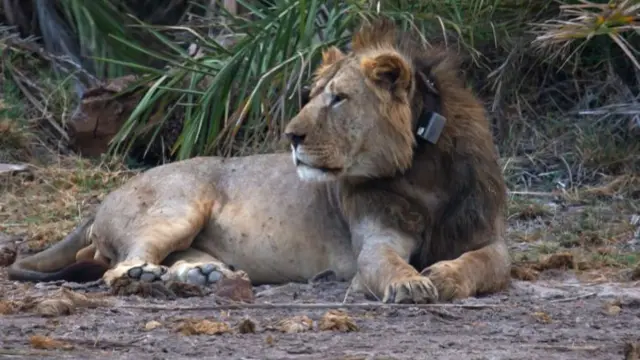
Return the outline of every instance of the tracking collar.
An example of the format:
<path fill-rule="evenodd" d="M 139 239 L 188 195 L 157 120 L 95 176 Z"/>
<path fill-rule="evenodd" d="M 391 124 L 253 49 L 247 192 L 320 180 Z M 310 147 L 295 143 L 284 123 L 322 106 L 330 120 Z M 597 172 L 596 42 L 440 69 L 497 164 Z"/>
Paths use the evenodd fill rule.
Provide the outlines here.
<path fill-rule="evenodd" d="M 418 140 L 423 140 L 435 144 L 438 140 L 446 124 L 446 118 L 440 114 L 441 109 L 440 94 L 437 88 L 434 81 L 422 73 L 417 73 L 422 79 L 427 88 L 426 91 L 423 110 L 417 121 L 415 133 Z"/>

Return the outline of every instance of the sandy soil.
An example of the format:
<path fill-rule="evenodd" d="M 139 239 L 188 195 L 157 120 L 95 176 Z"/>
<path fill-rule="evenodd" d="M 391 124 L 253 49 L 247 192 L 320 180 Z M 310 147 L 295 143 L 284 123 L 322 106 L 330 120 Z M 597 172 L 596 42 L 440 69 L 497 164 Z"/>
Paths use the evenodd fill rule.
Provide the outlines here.
<path fill-rule="evenodd" d="M 214 294 L 176 299 L 136 296 L 106 296 L 107 305 L 95 307 L 77 307 L 72 314 L 44 317 L 33 311 L 17 311 L 13 314 L 0 316 L 0 358 L 95 359 L 178 359 L 194 358 L 227 359 L 571 359 L 637 359 L 633 345 L 640 340 L 640 283 L 580 283 L 569 272 L 549 271 L 536 282 L 514 281 L 509 291 L 487 297 L 467 299 L 444 307 L 387 307 L 367 301 L 359 295 L 349 294 L 344 308 L 354 331 L 342 331 L 321 321 L 328 308 L 299 308 L 294 304 L 343 302 L 348 286 L 344 283 L 326 282 L 255 288 L 255 304 L 276 303 L 292 304 L 289 308 L 228 310 L 216 308 L 219 301 Z M 1 269 L 0 284 L 4 301 L 22 301 L 27 297 L 56 297 L 60 284 L 41 284 L 29 286 L 8 281 Z M 76 292 L 92 294 L 105 292 L 99 285 L 91 287 L 63 284 Z M 348 307 L 369 302 L 370 308 L 352 308 Z M 307 323 L 292 318 L 307 315 Z M 302 332 L 285 333 L 297 329 Z"/>

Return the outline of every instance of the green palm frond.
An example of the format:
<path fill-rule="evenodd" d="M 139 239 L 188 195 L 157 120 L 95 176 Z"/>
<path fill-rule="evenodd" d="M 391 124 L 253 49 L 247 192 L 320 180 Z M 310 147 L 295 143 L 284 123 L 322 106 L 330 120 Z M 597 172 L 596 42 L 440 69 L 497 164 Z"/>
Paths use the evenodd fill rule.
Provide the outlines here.
<path fill-rule="evenodd" d="M 208 51 L 199 59 L 191 59 L 182 48 L 176 46 L 166 33 L 182 30 L 176 27 L 164 27 L 142 26 L 159 41 L 166 45 L 164 53 L 154 53 L 141 48 L 135 50 L 166 60 L 173 69 L 170 73 L 152 78 L 154 83 L 115 139 L 113 151 L 121 151 L 123 146 L 131 146 L 135 140 L 135 130 L 148 124 L 150 114 L 158 103 L 176 104 L 183 108 L 184 118 L 183 129 L 174 147 L 178 158 L 185 158 L 198 154 L 209 154 L 221 149 L 228 153 L 239 134 L 246 138 L 241 143 L 259 151 L 279 136 L 285 123 L 299 107 L 299 90 L 318 60 L 321 48 L 333 44 L 341 46 L 346 43 L 358 9 L 354 4 L 347 4 L 327 12 L 327 24 L 319 25 L 317 21 L 319 11 L 326 11 L 322 1 L 280 1 L 273 7 L 258 6 L 254 2 L 251 8 L 255 19 L 251 21 L 237 17 L 231 19 L 229 26 L 240 40 L 228 50 L 221 50 L 221 46 L 214 39 L 203 36 L 198 37 L 199 46 Z M 155 125 L 161 126 L 166 117 Z"/>
<path fill-rule="evenodd" d="M 379 12 L 398 21 L 401 27 L 418 28 L 426 34 L 453 32 L 459 39 L 470 38 L 463 44 L 472 50 L 475 34 L 469 30 L 474 26 L 470 19 L 477 23 L 485 20 L 486 9 L 476 4 L 477 12 L 464 13 L 453 0 L 436 6 L 429 2 L 392 1 L 384 2 L 356 1 L 343 2 L 330 8 L 318 0 L 282 0 L 269 7 L 258 2 L 239 0 L 241 4 L 251 11 L 252 20 L 226 14 L 224 19 L 229 29 L 238 39 L 236 44 L 225 50 L 213 39 L 200 34 L 194 28 L 141 26 L 166 46 L 164 53 L 154 53 L 128 43 L 136 50 L 165 61 L 174 69 L 170 74 L 154 77 L 155 86 L 150 89 L 113 142 L 112 151 L 128 150 L 137 139 L 136 130 L 147 126 L 157 103 L 175 104 L 183 109 L 184 116 L 183 129 L 173 148 L 177 158 L 181 159 L 196 155 L 217 153 L 230 154 L 235 144 L 240 144 L 253 152 L 267 149 L 280 135 L 285 124 L 299 108 L 299 90 L 320 58 L 320 50 L 329 45 L 344 46 L 349 40 L 351 31 L 365 18 L 371 18 Z M 182 48 L 177 47 L 168 34 L 183 31 L 194 35 L 201 48 L 207 51 L 200 59 L 190 59 Z M 153 126 L 161 126 L 169 117 L 163 117 Z"/>
<path fill-rule="evenodd" d="M 277 0 L 268 5 L 256 0 L 238 0 L 251 14 L 251 19 L 222 12 L 218 18 L 205 20 L 217 26 L 217 31 L 230 34 L 235 38 L 232 45 L 224 46 L 203 28 L 194 26 L 151 26 L 135 19 L 135 28 L 160 45 L 150 47 L 135 41 L 127 34 L 115 30 L 108 35 L 113 48 L 143 55 L 147 62 L 114 56 L 113 64 L 143 71 L 151 84 L 137 107 L 112 142 L 111 151 L 126 152 L 150 129 L 154 131 L 150 143 L 173 117 L 180 117 L 181 131 L 170 150 L 176 158 L 183 159 L 196 155 L 221 154 L 225 155 L 268 150 L 278 140 L 286 123 L 300 107 L 300 88 L 308 81 L 311 72 L 320 59 L 321 49 L 330 45 L 344 46 L 349 42 L 351 32 L 365 19 L 380 13 L 396 20 L 401 27 L 418 29 L 424 36 L 424 42 L 443 41 L 449 45 L 460 46 L 478 66 L 485 61 L 479 48 L 488 44 L 496 47 L 511 46 L 509 39 L 523 36 L 528 30 L 524 23 L 557 10 L 557 4 L 532 0 L 453 0 L 431 1 L 389 0 L 384 1 L 360 0 L 336 2 L 331 7 L 321 0 Z M 178 45 L 177 38 L 189 38 L 203 49 L 202 57 L 191 58 L 183 45 Z M 149 58 L 172 69 L 159 71 L 146 68 Z M 111 14 L 112 8 L 104 6 L 104 13 Z"/>

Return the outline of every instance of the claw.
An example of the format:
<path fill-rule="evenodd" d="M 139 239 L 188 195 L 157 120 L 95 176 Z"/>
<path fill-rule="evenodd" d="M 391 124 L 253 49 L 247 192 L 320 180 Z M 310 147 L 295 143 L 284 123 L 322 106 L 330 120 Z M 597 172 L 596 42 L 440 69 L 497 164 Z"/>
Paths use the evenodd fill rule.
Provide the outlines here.
<path fill-rule="evenodd" d="M 418 275 L 396 280 L 390 284 L 385 291 L 383 302 L 388 303 L 415 303 L 419 304 L 426 303 L 432 303 L 438 301 L 438 290 L 428 277 Z"/>

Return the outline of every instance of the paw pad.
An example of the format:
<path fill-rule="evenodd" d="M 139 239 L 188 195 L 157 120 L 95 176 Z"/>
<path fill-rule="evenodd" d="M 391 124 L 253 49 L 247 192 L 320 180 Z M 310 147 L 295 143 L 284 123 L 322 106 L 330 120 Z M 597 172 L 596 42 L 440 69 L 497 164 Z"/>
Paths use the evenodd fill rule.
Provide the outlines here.
<path fill-rule="evenodd" d="M 224 276 L 222 272 L 219 267 L 215 264 L 200 264 L 192 267 L 178 276 L 181 281 L 191 284 L 198 285 L 202 286 L 212 284 L 219 282 Z"/>
<path fill-rule="evenodd" d="M 162 276 L 167 273 L 167 268 L 163 266 L 153 265 L 148 264 L 144 264 L 130 268 L 127 272 L 127 276 L 132 279 L 138 280 L 144 282 L 150 282 L 157 281 L 161 280 Z"/>

